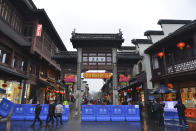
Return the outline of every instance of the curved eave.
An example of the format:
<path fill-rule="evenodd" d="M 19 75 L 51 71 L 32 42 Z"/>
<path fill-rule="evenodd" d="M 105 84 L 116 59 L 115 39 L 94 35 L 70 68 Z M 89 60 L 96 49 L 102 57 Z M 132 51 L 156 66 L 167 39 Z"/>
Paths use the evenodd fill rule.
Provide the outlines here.
<path fill-rule="evenodd" d="M 125 40 L 111 40 L 105 39 L 99 40 L 101 39 L 94 39 L 88 40 L 84 39 L 86 40 L 71 40 L 73 47 L 73 48 L 86 47 L 111 47 L 120 48 L 122 44 L 124 41 Z"/>

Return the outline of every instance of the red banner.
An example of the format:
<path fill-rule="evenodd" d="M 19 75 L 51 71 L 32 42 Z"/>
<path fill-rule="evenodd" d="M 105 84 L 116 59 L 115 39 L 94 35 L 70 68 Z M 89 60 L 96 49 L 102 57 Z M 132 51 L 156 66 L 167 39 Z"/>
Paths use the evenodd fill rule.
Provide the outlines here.
<path fill-rule="evenodd" d="M 41 37 L 42 29 L 42 24 L 38 24 L 37 27 L 36 33 L 36 37 Z"/>

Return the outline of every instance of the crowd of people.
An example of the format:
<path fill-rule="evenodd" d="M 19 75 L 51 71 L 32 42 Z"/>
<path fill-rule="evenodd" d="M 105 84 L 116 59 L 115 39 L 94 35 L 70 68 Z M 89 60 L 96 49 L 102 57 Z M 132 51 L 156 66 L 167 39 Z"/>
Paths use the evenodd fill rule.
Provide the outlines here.
<path fill-rule="evenodd" d="M 153 124 L 154 125 L 160 127 L 164 127 L 164 110 L 165 104 L 161 101 L 158 99 L 154 99 L 152 103 L 149 103 L 147 108 L 148 112 L 148 114 Z M 185 114 L 184 112 L 185 108 L 186 108 L 184 104 L 181 104 L 183 103 L 179 100 L 177 104 L 173 107 L 176 108 L 177 108 L 179 119 L 179 123 L 182 127 L 182 119 L 183 121 L 185 126 L 188 126 L 186 120 Z"/>
<path fill-rule="evenodd" d="M 92 100 L 93 99 L 90 100 L 85 97 L 85 98 L 82 99 L 82 105 L 109 105 L 112 103 L 110 101 L 106 99 L 102 99 Z"/>
<path fill-rule="evenodd" d="M 60 117 L 60 121 L 61 125 L 63 125 L 62 118 L 63 109 L 63 105 L 62 102 L 59 102 L 55 103 L 55 101 L 51 101 L 49 105 L 48 114 L 46 119 L 46 123 L 45 127 L 46 125 L 47 127 L 51 120 L 52 122 L 52 127 L 54 124 L 54 118 L 56 118 L 56 126 L 58 126 L 58 122 Z M 35 108 L 35 116 L 32 126 L 31 124 L 32 128 L 35 124 L 37 120 L 40 122 L 40 127 L 42 124 L 42 120 L 41 122 L 40 116 L 39 118 L 42 108 L 42 107 L 39 100 L 38 99 L 37 104 Z"/>

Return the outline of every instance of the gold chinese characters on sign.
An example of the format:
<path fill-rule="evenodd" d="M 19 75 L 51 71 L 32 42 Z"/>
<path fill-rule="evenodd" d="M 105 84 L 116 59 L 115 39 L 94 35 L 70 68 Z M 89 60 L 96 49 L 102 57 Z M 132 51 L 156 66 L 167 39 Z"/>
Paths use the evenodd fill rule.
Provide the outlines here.
<path fill-rule="evenodd" d="M 84 78 L 93 79 L 110 79 L 111 75 L 111 73 L 92 73 L 86 72 L 88 73 L 84 73 L 83 76 Z"/>

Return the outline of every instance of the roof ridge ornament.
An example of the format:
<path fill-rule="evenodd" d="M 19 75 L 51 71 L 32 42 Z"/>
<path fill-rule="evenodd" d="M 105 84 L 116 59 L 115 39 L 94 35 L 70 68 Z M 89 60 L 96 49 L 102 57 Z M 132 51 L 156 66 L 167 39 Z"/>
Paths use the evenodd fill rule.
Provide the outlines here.
<path fill-rule="evenodd" d="M 122 36 L 122 32 L 120 27 L 119 29 L 119 36 L 123 37 Z"/>
<path fill-rule="evenodd" d="M 72 34 L 72 37 L 75 37 L 76 31 L 75 27 L 74 29 L 71 34 Z"/>

